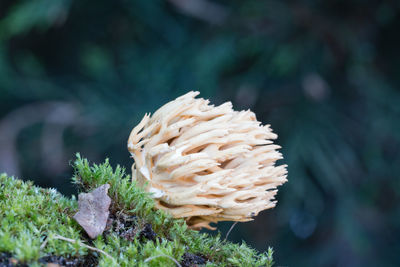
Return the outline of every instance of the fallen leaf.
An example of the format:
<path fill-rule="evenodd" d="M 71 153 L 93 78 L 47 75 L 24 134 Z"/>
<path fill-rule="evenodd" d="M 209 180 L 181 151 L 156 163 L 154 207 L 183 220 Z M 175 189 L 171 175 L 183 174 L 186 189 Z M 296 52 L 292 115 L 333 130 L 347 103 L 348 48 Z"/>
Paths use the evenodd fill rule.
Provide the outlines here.
<path fill-rule="evenodd" d="M 84 229 L 86 231 L 90 238 L 95 239 L 98 235 L 102 234 L 106 226 L 107 220 L 109 216 L 109 207 L 111 203 L 111 200 L 107 193 L 110 186 L 109 184 L 105 184 L 88 193 L 83 193 L 79 194 L 78 199 L 78 204 L 79 208 L 77 213 L 73 217 Z"/>

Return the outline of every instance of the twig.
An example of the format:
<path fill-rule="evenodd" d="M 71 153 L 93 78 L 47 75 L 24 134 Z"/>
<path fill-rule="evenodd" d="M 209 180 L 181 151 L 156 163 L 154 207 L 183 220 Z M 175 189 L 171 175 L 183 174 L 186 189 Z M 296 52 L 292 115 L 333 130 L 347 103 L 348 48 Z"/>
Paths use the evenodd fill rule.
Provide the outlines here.
<path fill-rule="evenodd" d="M 67 238 L 56 234 L 52 236 L 55 239 L 66 241 L 74 244 L 76 243 L 83 247 L 85 247 L 93 251 L 99 252 L 99 253 L 103 254 L 115 262 L 117 261 L 110 255 L 104 251 L 99 249 L 85 244 L 79 241 L 77 241 L 73 239 Z M 42 244 L 39 248 L 43 249 L 47 243 L 48 239 L 48 237 Z"/>
<path fill-rule="evenodd" d="M 161 254 L 159 255 L 158 255 L 151 257 L 148 258 L 144 261 L 145 263 L 150 261 L 156 258 L 161 257 L 167 257 L 173 261 L 175 262 L 178 267 L 182 267 L 178 261 L 172 257 L 167 255 Z"/>
<path fill-rule="evenodd" d="M 221 25 L 226 19 L 229 13 L 226 7 L 215 2 L 207 0 L 169 0 L 172 4 L 176 6 L 181 12 L 185 14 L 202 20 L 212 24 Z"/>
<path fill-rule="evenodd" d="M 40 250 L 44 249 L 45 245 L 46 246 L 48 242 L 48 237 L 46 237 L 44 241 L 41 245 L 40 248 Z"/>
<path fill-rule="evenodd" d="M 57 129 L 57 133 L 56 137 L 59 139 L 62 131 L 67 126 L 78 120 L 77 109 L 72 103 L 57 101 L 48 101 L 32 104 L 27 104 L 10 112 L 0 119 L 0 147 L 2 148 L 0 151 L 0 169 L 8 173 L 16 176 L 20 176 L 20 166 L 18 158 L 17 143 L 18 136 L 22 130 L 39 122 L 45 122 L 45 133 L 47 132 L 47 137 L 54 133 L 47 131 L 47 129 L 52 130 Z M 52 161 L 59 165 L 60 167 L 59 160 L 63 152 L 59 140 L 51 140 L 58 146 L 56 152 L 56 158 Z M 45 154 L 49 151 L 48 147 L 54 148 L 54 144 L 46 144 L 46 148 L 42 146 L 42 153 Z M 43 145 L 47 139 L 43 135 L 42 140 Z M 53 169 L 55 164 L 50 164 Z M 55 151 L 52 149 L 50 155 Z M 48 126 L 47 125 L 52 125 L 52 127 Z"/>
<path fill-rule="evenodd" d="M 232 224 L 232 225 L 228 231 L 226 235 L 225 239 L 226 241 L 230 233 L 234 227 L 238 222 L 236 220 L 236 222 Z"/>

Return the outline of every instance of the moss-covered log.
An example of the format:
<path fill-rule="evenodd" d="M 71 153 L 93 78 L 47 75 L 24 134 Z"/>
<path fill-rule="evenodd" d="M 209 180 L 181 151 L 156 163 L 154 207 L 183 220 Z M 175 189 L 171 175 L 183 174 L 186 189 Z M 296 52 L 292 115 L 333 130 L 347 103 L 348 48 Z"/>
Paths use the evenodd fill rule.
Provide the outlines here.
<path fill-rule="evenodd" d="M 0 174 L 0 265 L 39 266 L 49 263 L 71 266 L 190 266 L 198 265 L 215 266 L 272 266 L 272 248 L 265 253 L 259 253 L 244 244 L 235 244 L 221 239 L 219 235 L 213 236 L 188 229 L 184 221 L 174 219 L 162 211 L 154 209 L 154 201 L 125 174 L 125 170 L 118 166 L 113 170 L 108 161 L 100 165 L 92 164 L 78 155 L 73 164 L 75 171 L 73 180 L 83 192 L 87 192 L 106 183 L 111 184 L 108 193 L 112 200 L 108 225 L 103 234 L 92 240 L 72 217 L 78 209 L 77 201 L 74 197 L 70 198 L 64 197 L 54 189 L 45 189 L 34 186 L 32 182 L 26 182 L 10 177 L 5 174 Z"/>

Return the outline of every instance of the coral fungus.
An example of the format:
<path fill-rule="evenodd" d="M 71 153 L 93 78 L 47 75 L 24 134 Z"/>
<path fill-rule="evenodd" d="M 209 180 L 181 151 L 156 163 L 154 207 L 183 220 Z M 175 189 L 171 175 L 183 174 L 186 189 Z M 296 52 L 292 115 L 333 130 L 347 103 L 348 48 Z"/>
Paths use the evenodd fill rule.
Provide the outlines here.
<path fill-rule="evenodd" d="M 193 228 L 210 227 L 210 222 L 227 221 L 249 221 L 262 210 L 273 208 L 276 204 L 274 198 L 278 186 L 286 182 L 286 165 L 275 166 L 275 162 L 283 157 L 277 150 L 281 148 L 270 140 L 277 138 L 268 125 L 263 126 L 256 118 L 255 114 L 249 110 L 245 111 L 234 111 L 230 102 L 217 106 L 210 105 L 208 100 L 197 98 L 198 92 L 189 92 L 158 109 L 152 116 L 146 114 L 140 123 L 132 130 L 128 142 L 128 148 L 135 162 L 132 166 L 132 176 L 146 191 L 151 192 L 158 208 L 165 210 L 177 218 L 185 218 L 187 224 Z"/>

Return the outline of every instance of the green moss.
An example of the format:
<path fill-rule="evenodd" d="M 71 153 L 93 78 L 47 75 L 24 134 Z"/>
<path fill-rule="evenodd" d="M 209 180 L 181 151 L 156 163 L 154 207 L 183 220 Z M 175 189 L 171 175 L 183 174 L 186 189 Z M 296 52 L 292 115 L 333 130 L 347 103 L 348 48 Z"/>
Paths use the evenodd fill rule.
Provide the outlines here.
<path fill-rule="evenodd" d="M 180 263 L 185 252 L 201 255 L 208 259 L 207 266 L 272 266 L 272 248 L 262 255 L 245 244 L 236 244 L 222 240 L 219 235 L 213 236 L 188 229 L 183 220 L 178 220 L 165 213 L 154 208 L 154 202 L 148 194 L 131 181 L 130 176 L 125 174 L 125 170 L 117 165 L 114 171 L 107 160 L 103 164 L 91 166 L 87 160 L 82 158 L 77 153 L 77 158 L 73 164 L 75 171 L 73 181 L 84 191 L 89 191 L 105 183 L 110 184 L 109 195 L 112 199 L 111 213 L 132 216 L 136 216 L 135 228 L 140 229 L 149 222 L 157 236 L 154 241 L 140 238 L 138 230 L 132 241 L 122 238 L 119 233 L 113 228 L 93 241 L 87 239 L 81 227 L 72 219 L 72 215 L 77 211 L 77 202 L 75 198 L 70 199 L 62 196 L 55 189 L 43 189 L 35 186 L 30 182 L 24 182 L 20 180 L 8 177 L 4 173 L 0 177 L 0 252 L 9 252 L 20 262 L 37 265 L 39 258 L 49 255 L 57 255 L 69 258 L 83 257 L 91 253 L 98 257 L 99 266 L 177 266 L 171 257 Z M 76 240 L 101 250 L 111 255 L 112 259 L 101 253 L 93 252 L 82 246 L 54 238 L 57 235 Z"/>
<path fill-rule="evenodd" d="M 54 189 L 45 189 L 34 186 L 32 182 L 26 182 L 6 176 L 5 174 L 0 174 L 0 252 L 9 252 L 13 254 L 15 258 L 23 262 L 31 262 L 37 260 L 42 256 L 50 254 L 65 255 L 76 257 L 87 254 L 87 249 L 73 244 L 49 238 L 46 246 L 42 249 L 39 248 L 46 238 L 54 234 L 56 234 L 75 239 L 80 239 L 82 232 L 80 228 L 77 224 L 71 217 L 72 213 L 77 209 L 77 203 L 74 198 L 70 199 L 64 197 Z"/>

